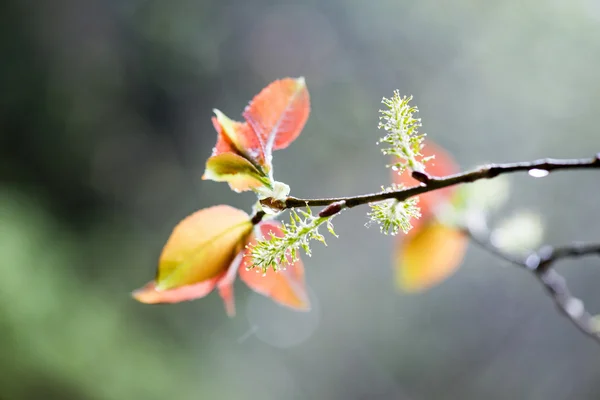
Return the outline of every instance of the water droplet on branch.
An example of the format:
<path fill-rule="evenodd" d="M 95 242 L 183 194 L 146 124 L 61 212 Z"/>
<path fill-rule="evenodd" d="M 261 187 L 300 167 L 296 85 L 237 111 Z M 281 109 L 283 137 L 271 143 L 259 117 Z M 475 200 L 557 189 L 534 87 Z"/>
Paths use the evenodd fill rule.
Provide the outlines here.
<path fill-rule="evenodd" d="M 549 175 L 549 171 L 544 169 L 530 169 L 528 172 L 529 175 L 535 178 L 540 178 L 545 177 Z"/>

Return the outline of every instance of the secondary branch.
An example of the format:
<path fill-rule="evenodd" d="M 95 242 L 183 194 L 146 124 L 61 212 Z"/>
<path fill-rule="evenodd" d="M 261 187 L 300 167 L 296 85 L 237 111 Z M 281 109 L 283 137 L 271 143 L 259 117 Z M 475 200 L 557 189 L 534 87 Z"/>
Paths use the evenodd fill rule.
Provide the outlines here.
<path fill-rule="evenodd" d="M 544 246 L 523 259 L 505 252 L 493 245 L 489 238 L 489 231 L 484 237 L 481 233 L 477 233 L 467 228 L 463 231 L 470 237 L 472 241 L 490 253 L 532 273 L 551 297 L 558 308 L 580 331 L 600 343 L 600 327 L 595 318 L 585 308 L 584 303 L 570 292 L 566 280 L 554 269 L 553 265 L 562 259 L 596 254 L 600 256 L 600 244 L 588 244 L 576 243 L 560 247 Z"/>

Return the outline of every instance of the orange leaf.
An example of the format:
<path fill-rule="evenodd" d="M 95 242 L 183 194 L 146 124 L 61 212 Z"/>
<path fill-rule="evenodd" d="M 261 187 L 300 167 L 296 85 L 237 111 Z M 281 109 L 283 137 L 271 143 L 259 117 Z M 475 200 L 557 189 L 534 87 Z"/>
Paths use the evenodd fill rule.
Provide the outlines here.
<path fill-rule="evenodd" d="M 198 211 L 181 221 L 174 229 L 162 252 L 159 263 L 156 281 L 156 289 L 162 291 L 199 283 L 215 277 L 225 272 L 235 257 L 241 250 L 252 228 L 250 218 L 245 212 L 226 205 L 221 205 Z"/>
<path fill-rule="evenodd" d="M 426 141 L 423 151 L 425 156 L 435 155 L 435 158 L 429 161 L 425 165 L 425 169 L 427 173 L 433 176 L 447 176 L 458 172 L 459 168 L 452 156 L 441 148 L 430 141 Z M 420 225 L 419 221 L 425 220 L 432 215 L 439 204 L 450 201 L 452 195 L 455 189 L 454 186 L 419 195 L 419 205 L 423 217 L 419 220 L 415 221 L 416 225 Z M 393 171 L 393 182 L 397 184 L 402 184 L 408 187 L 418 185 L 421 183 L 413 178 L 410 170 L 405 170 L 401 175 Z M 423 157 L 418 157 L 419 160 Z"/>
<path fill-rule="evenodd" d="M 232 262 L 227 271 L 222 273 L 216 277 L 203 281 L 199 283 L 161 291 L 157 290 L 154 281 L 150 282 L 143 287 L 134 291 L 132 294 L 135 299 L 143 303 L 151 304 L 162 303 L 177 303 L 201 298 L 206 296 L 216 288 L 224 302 L 227 314 L 231 317 L 235 316 L 235 310 L 233 286 L 235 279 L 241 260 L 242 253 L 238 253 L 238 257 Z"/>
<path fill-rule="evenodd" d="M 421 226 L 412 234 L 405 236 L 396 254 L 396 281 L 399 287 L 409 292 L 418 292 L 429 288 L 444 280 L 458 268 L 464 256 L 468 242 L 465 236 L 458 230 L 435 221 L 430 221 Z"/>
<path fill-rule="evenodd" d="M 303 263 L 299 260 L 283 269 L 276 271 L 269 269 L 264 277 L 258 268 L 248 270 L 245 268 L 251 264 L 251 257 L 248 248 L 244 253 L 243 261 L 239 269 L 240 279 L 244 282 L 254 291 L 272 299 L 278 303 L 297 310 L 308 311 L 310 308 L 308 297 L 306 292 Z M 279 237 L 284 236 L 280 228 L 281 224 L 275 221 L 265 221 L 260 224 L 256 233 L 259 238 L 270 238 L 270 232 Z M 256 238 L 253 234 L 249 242 L 250 246 L 256 243 Z"/>
<path fill-rule="evenodd" d="M 207 160 L 205 172 L 202 179 L 208 179 L 219 182 L 228 182 L 232 190 L 238 192 L 250 190 L 260 191 L 263 188 L 272 189 L 271 179 L 267 176 L 247 159 L 234 153 L 223 153 L 211 157 Z"/>
<path fill-rule="evenodd" d="M 249 104 L 244 111 L 243 116 L 249 124 L 262 140 L 265 146 L 265 154 L 270 154 L 272 150 L 283 149 L 296 139 L 302 130 L 308 118 L 310 111 L 310 104 L 309 95 L 304 78 L 286 78 L 272 82 L 257 95 Z"/>
<path fill-rule="evenodd" d="M 150 282 L 143 287 L 134 291 L 132 294 L 135 299 L 143 303 L 151 304 L 162 303 L 175 303 L 192 300 L 204 297 L 210 293 L 215 287 L 221 276 L 216 277 L 196 284 L 184 286 L 173 289 L 161 291 L 156 290 L 156 286 L 154 281 Z"/>

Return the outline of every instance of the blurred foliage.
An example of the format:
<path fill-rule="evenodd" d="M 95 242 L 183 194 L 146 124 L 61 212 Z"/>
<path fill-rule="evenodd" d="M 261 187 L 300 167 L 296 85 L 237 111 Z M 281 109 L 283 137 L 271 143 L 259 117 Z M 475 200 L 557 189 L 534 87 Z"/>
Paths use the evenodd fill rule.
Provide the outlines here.
<path fill-rule="evenodd" d="M 77 394 L 74 398 L 122 399 L 134 396 L 160 399 L 176 393 L 183 398 L 194 398 L 199 380 L 190 372 L 174 371 L 163 363 L 168 354 L 169 362 L 182 367 L 192 361 L 172 343 L 161 343 L 161 335 L 147 333 L 143 323 L 131 323 L 131 310 L 123 296 L 114 297 L 102 290 L 102 286 L 81 282 L 76 275 L 69 273 L 65 266 L 83 264 L 74 246 L 85 246 L 62 229 L 32 201 L 21 195 L 3 192 L 0 201 L 2 257 L 4 267 L 0 286 L 3 305 L 1 316 L 4 347 L 12 351 L 14 358 L 6 355 L 2 382 L 3 394 L 8 398 L 39 397 L 50 398 L 49 393 L 59 398 L 64 388 Z M 207 380 L 205 389 L 211 386 Z"/>
<path fill-rule="evenodd" d="M 215 106 L 234 119 L 250 97 L 270 81 L 285 76 L 306 76 L 314 110 L 301 137 L 274 160 L 278 179 L 290 184 L 293 195 L 318 197 L 369 192 L 387 183 L 388 170 L 377 146 L 377 111 L 381 97 L 398 88 L 402 95 L 413 94 L 426 132 L 466 167 L 486 161 L 512 161 L 549 156 L 584 157 L 598 152 L 597 110 L 600 106 L 600 7 L 594 0 L 554 1 L 342 1 L 72 0 L 26 2 L 11 0 L 0 4 L 0 300 L 0 398 L 5 399 L 102 399 L 171 398 L 358 399 L 362 398 L 475 399 L 596 399 L 600 391 L 596 378 L 600 364 L 593 345 L 560 316 L 534 281 L 476 249 L 470 249 L 460 271 L 438 288 L 417 296 L 397 294 L 391 282 L 391 242 L 372 230 L 362 229 L 367 217 L 358 210 L 346 213 L 335 222 L 340 237 L 305 262 L 313 313 L 295 314 L 246 291 L 238 290 L 239 317 L 226 319 L 217 295 L 177 306 L 135 305 L 129 294 L 153 273 L 162 246 L 177 221 L 199 208 L 224 203 L 247 208 L 251 196 L 231 194 L 226 186 L 199 180 L 216 135 L 209 120 Z M 543 215 L 546 241 L 553 244 L 600 238 L 597 172 L 554 174 L 546 178 L 512 177 L 507 212 L 525 207 Z M 564 275 L 590 308 L 600 309 L 597 259 L 565 263 Z"/>

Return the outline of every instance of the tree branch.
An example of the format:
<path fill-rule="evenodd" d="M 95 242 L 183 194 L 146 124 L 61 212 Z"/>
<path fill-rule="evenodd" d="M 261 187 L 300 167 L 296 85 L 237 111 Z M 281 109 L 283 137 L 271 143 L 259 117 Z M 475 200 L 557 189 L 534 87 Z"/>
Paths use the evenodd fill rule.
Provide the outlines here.
<path fill-rule="evenodd" d="M 507 261 L 532 273 L 551 297 L 560 311 L 583 333 L 600 343 L 600 327 L 593 316 L 586 310 L 583 302 L 571 294 L 565 279 L 553 268 L 554 264 L 562 259 L 596 254 L 600 257 L 600 244 L 590 244 L 574 243 L 570 245 L 560 247 L 544 246 L 523 259 L 501 250 L 492 243 L 489 238 L 489 232 L 486 233 L 484 238 L 482 233 L 477 233 L 466 227 L 463 232 L 475 243 L 485 250 Z"/>
<path fill-rule="evenodd" d="M 268 198 L 261 200 L 261 204 L 280 211 L 295 208 L 327 206 L 319 213 L 319 217 L 332 216 L 346 208 L 352 208 L 360 205 L 392 199 L 403 201 L 411 197 L 455 185 L 474 182 L 484 179 L 491 179 L 500 175 L 517 172 L 528 172 L 533 176 L 542 177 L 553 171 L 562 170 L 600 169 L 600 152 L 591 158 L 579 159 L 541 159 L 536 161 L 485 165 L 474 170 L 444 177 L 434 177 L 422 172 L 412 176 L 423 184 L 395 191 L 386 191 L 358 196 L 316 199 L 305 199 L 289 197 L 283 200 Z M 503 251 L 492 243 L 489 238 L 489 231 L 478 233 L 466 227 L 463 232 L 485 250 L 508 262 L 532 273 L 551 297 L 560 311 L 582 332 L 600 343 L 600 323 L 586 310 L 582 301 L 571 294 L 564 278 L 552 266 L 562 259 L 596 254 L 600 256 L 600 244 L 588 244 L 576 243 L 560 247 L 544 246 L 523 259 Z M 264 215 L 264 211 L 253 215 L 253 224 L 259 223 Z"/>
<path fill-rule="evenodd" d="M 293 208 L 326 206 L 335 203 L 343 204 L 343 208 L 350 208 L 365 204 L 391 199 L 402 201 L 421 194 L 459 184 L 475 182 L 479 180 L 495 178 L 500 175 L 517 172 L 532 171 L 538 172 L 543 174 L 559 170 L 600 169 L 600 152 L 595 157 L 583 159 L 544 159 L 527 162 L 523 162 L 486 165 L 474 170 L 444 177 L 434 177 L 423 174 L 419 176 L 419 181 L 426 182 L 421 185 L 394 191 L 386 191 L 370 194 L 346 197 L 315 199 L 305 199 L 289 197 L 282 201 L 269 198 L 260 201 L 265 205 L 283 210 Z"/>

